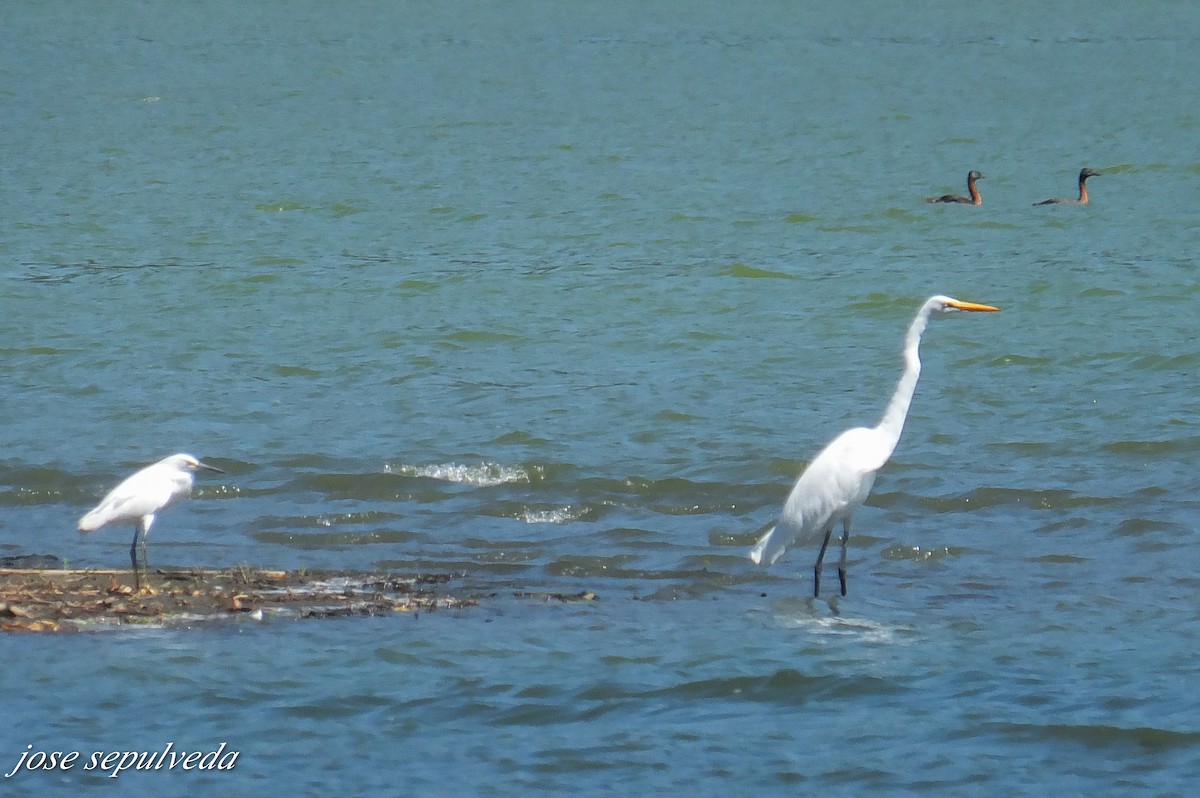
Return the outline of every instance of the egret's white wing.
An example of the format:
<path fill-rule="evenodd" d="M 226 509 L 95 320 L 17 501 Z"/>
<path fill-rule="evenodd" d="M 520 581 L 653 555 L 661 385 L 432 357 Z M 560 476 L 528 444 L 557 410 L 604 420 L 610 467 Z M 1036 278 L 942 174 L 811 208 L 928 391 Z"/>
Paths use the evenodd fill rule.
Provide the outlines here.
<path fill-rule="evenodd" d="M 822 450 L 803 472 L 785 503 L 783 512 L 776 526 L 762 536 L 749 555 L 756 564 L 772 564 L 792 546 L 821 540 L 825 532 L 841 520 L 850 516 L 869 494 L 877 470 L 886 462 L 891 450 L 876 429 L 856 428 L 843 432 Z"/>

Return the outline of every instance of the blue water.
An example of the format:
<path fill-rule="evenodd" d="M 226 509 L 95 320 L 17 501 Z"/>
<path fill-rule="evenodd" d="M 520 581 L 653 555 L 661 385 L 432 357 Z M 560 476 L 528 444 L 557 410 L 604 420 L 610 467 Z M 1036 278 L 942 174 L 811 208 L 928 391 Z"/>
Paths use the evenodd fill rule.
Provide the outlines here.
<path fill-rule="evenodd" d="M 1200 727 L 1194 661 L 1200 626 L 1196 315 L 1200 11 L 1171 2 L 1102 9 L 1086 3 L 731 4 L 655 1 L 590 4 L 359 3 L 4 4 L 0 58 L 0 363 L 0 555 L 55 554 L 74 568 L 124 565 L 129 531 L 77 535 L 74 521 L 127 472 L 175 451 L 189 451 L 229 472 L 201 478 L 191 502 L 162 514 L 149 540 L 154 563 L 450 572 L 480 606 L 416 616 L 2 637 L 0 770 L 7 774 L 25 751 L 226 750 L 240 752 L 233 771 L 19 773 L 0 782 L 3 795 L 75 795 L 115 783 L 124 795 L 299 794 L 609 795 L 650 793 L 1188 795 L 1200 774 Z M 1001 306 L 1004 312 L 935 322 L 924 339 L 922 377 L 901 443 L 854 524 L 848 597 L 811 600 L 811 550 L 758 570 L 745 556 L 809 458 L 844 427 L 875 423 L 899 376 L 901 336 L 921 301 L 936 292 Z M 962 191 L 968 170 L 982 170 L 983 207 L 925 205 L 924 196 Z M 1081 167 L 1095 167 L 1089 207 L 1032 207 L 1047 196 L 1071 196 Z M 599 600 L 567 604 L 515 598 L 516 591 L 588 591 Z"/>

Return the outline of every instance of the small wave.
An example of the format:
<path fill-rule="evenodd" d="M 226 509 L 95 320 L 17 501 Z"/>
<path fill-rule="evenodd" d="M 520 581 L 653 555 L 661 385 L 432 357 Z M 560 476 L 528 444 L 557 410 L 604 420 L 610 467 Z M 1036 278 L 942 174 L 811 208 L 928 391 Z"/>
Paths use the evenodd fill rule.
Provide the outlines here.
<path fill-rule="evenodd" d="M 864 619 L 854 619 L 835 616 L 820 616 L 808 614 L 778 614 L 775 619 L 783 626 L 800 629 L 816 634 L 855 638 L 865 643 L 879 643 L 888 644 L 896 642 L 898 632 L 907 631 L 903 629 Z"/>
<path fill-rule="evenodd" d="M 1010 737 L 1020 740 L 1046 740 L 1055 742 L 1072 741 L 1093 748 L 1134 745 L 1148 750 L 1193 749 L 1200 740 L 1200 733 L 1193 730 L 1175 730 L 1152 727 L 1125 727 L 1101 724 L 1060 724 L 1004 723 L 996 725 L 1000 731 Z"/>
<path fill-rule="evenodd" d="M 771 601 L 769 609 L 769 625 L 779 628 L 800 630 L 813 636 L 809 639 L 844 637 L 870 644 L 893 644 L 911 641 L 917 630 L 909 625 L 883 622 L 864 617 L 852 617 L 841 614 L 840 605 L 843 600 L 835 596 L 820 600 L 809 597 L 790 596 Z"/>
<path fill-rule="evenodd" d="M 792 668 L 783 668 L 767 675 L 726 677 L 687 682 L 641 693 L 641 697 L 679 696 L 689 700 L 738 698 L 748 700 L 797 705 L 810 699 L 892 695 L 903 692 L 903 686 L 893 680 L 874 676 L 849 676 L 811 675 Z"/>
<path fill-rule="evenodd" d="M 1119 455 L 1128 455 L 1140 458 L 1150 458 L 1165 457 L 1177 454 L 1188 454 L 1200 449 L 1200 437 L 1194 436 L 1188 436 L 1169 440 L 1123 440 L 1107 443 L 1102 446 L 1104 451 Z"/>
<path fill-rule="evenodd" d="M 1190 529 L 1185 525 L 1153 518 L 1130 517 L 1123 520 L 1116 526 L 1115 533 L 1119 536 L 1127 536 L 1138 537 L 1155 533 L 1162 533 L 1166 536 L 1176 536 L 1182 539 L 1186 537 Z"/>
<path fill-rule="evenodd" d="M 941 546 L 929 548 L 925 548 L 915 545 L 894 545 L 884 549 L 881 556 L 886 560 L 909 560 L 922 562 L 932 560 L 938 560 L 948 556 L 961 555 L 969 550 L 959 547 Z"/>
<path fill-rule="evenodd" d="M 7 507 L 15 507 L 36 506 L 61 502 L 64 495 L 63 491 L 55 489 L 34 489 L 22 487 L 11 491 L 0 491 L 0 506 Z"/>
<path fill-rule="evenodd" d="M 348 512 L 336 514 L 325 514 L 313 516 L 305 516 L 297 521 L 298 526 L 313 526 L 327 528 L 331 528 L 335 526 L 365 524 L 374 524 L 399 518 L 396 514 L 376 511 L 368 512 Z"/>
<path fill-rule="evenodd" d="M 337 532 L 320 532 L 316 533 L 272 530 L 252 533 L 252 537 L 260 543 L 283 546 L 303 550 L 319 550 L 340 549 L 353 546 L 406 544 L 424 540 L 419 534 L 401 530 L 385 530 L 362 532 L 355 531 Z"/>
<path fill-rule="evenodd" d="M 528 524 L 563 524 L 577 521 L 585 515 L 585 511 L 567 506 L 551 509 L 537 509 L 527 508 L 520 514 L 519 519 Z"/>
<path fill-rule="evenodd" d="M 512 483 L 527 483 L 532 481 L 531 472 L 523 467 L 506 466 L 490 461 L 472 465 L 451 463 L 423 466 L 386 464 L 384 469 L 386 473 L 398 474 L 402 476 L 430 478 L 449 482 L 479 486 L 493 486 Z"/>
<path fill-rule="evenodd" d="M 763 278 L 786 279 L 796 279 L 794 275 L 784 272 L 762 269 L 749 266 L 740 263 L 736 263 L 724 271 L 724 275 L 739 278 Z"/>
<path fill-rule="evenodd" d="M 1044 489 L 1040 490 L 983 486 L 955 496 L 937 497 L 922 497 L 916 502 L 920 506 L 930 508 L 940 512 L 963 512 L 1017 505 L 1039 509 L 1068 509 L 1109 505 L 1118 502 L 1118 497 L 1091 496 L 1064 489 Z"/>

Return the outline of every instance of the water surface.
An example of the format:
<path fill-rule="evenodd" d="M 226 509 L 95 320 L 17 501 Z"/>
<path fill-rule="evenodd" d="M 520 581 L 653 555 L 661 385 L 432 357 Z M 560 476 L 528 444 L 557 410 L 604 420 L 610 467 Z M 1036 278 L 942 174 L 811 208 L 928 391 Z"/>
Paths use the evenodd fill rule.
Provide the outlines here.
<path fill-rule="evenodd" d="M 1186 794 L 1200 772 L 1193 658 L 1200 627 L 1196 606 L 1197 284 L 1196 12 L 1171 2 L 1108 10 L 1073 2 L 970 8 L 932 2 L 858 7 L 658 2 L 560 7 L 529 3 L 194 4 L 15 4 L 0 10 L 0 140 L 5 141 L 2 206 L 0 554 L 53 553 L 80 567 L 124 564 L 128 531 L 78 536 L 74 521 L 126 472 L 178 450 L 190 451 L 228 470 L 158 521 L 149 544 L 158 563 L 453 572 L 492 599 L 472 611 L 383 619 L 0 639 L 6 665 L 0 762 L 7 773 L 27 747 L 82 751 L 232 748 L 241 753 L 232 773 L 123 773 L 125 795 L 273 792 L 479 794 L 729 793 Z M 847 599 L 809 601 L 812 551 L 798 550 L 767 571 L 745 559 L 808 458 L 842 428 L 875 422 L 896 382 L 902 333 L 922 299 L 935 292 L 1000 305 L 1003 313 L 937 322 L 925 336 L 925 368 L 902 441 L 856 521 Z M 5 795 L 74 794 L 112 780 L 80 770 L 6 779 Z M 922 197 L 959 190 L 970 168 L 984 172 L 982 208 L 927 206 Z M 1098 168 L 1089 208 L 1032 208 L 1033 201 L 1072 194 L 1080 167 Z M 556 605 L 511 598 L 525 590 L 596 591 L 596 603 Z"/>

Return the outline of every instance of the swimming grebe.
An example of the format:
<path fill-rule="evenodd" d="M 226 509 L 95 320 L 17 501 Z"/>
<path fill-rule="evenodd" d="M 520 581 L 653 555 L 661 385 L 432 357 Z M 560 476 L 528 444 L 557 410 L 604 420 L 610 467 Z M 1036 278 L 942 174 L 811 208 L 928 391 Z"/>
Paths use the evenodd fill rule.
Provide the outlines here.
<path fill-rule="evenodd" d="M 982 204 L 981 196 L 975 184 L 976 180 L 985 178 L 979 171 L 971 170 L 968 175 L 967 182 L 969 197 L 965 196 L 948 194 L 938 197 L 929 197 L 924 200 L 928 203 L 951 203 L 970 204 L 978 206 Z"/>
<path fill-rule="evenodd" d="M 1086 181 L 1088 177 L 1097 176 L 1102 174 L 1089 168 L 1083 168 L 1078 176 L 1079 195 L 1078 199 L 1062 198 L 1052 198 L 1040 202 L 1034 203 L 1035 206 L 1056 204 L 1079 205 L 1084 205 L 1088 204 L 1088 196 L 1086 188 Z"/>

